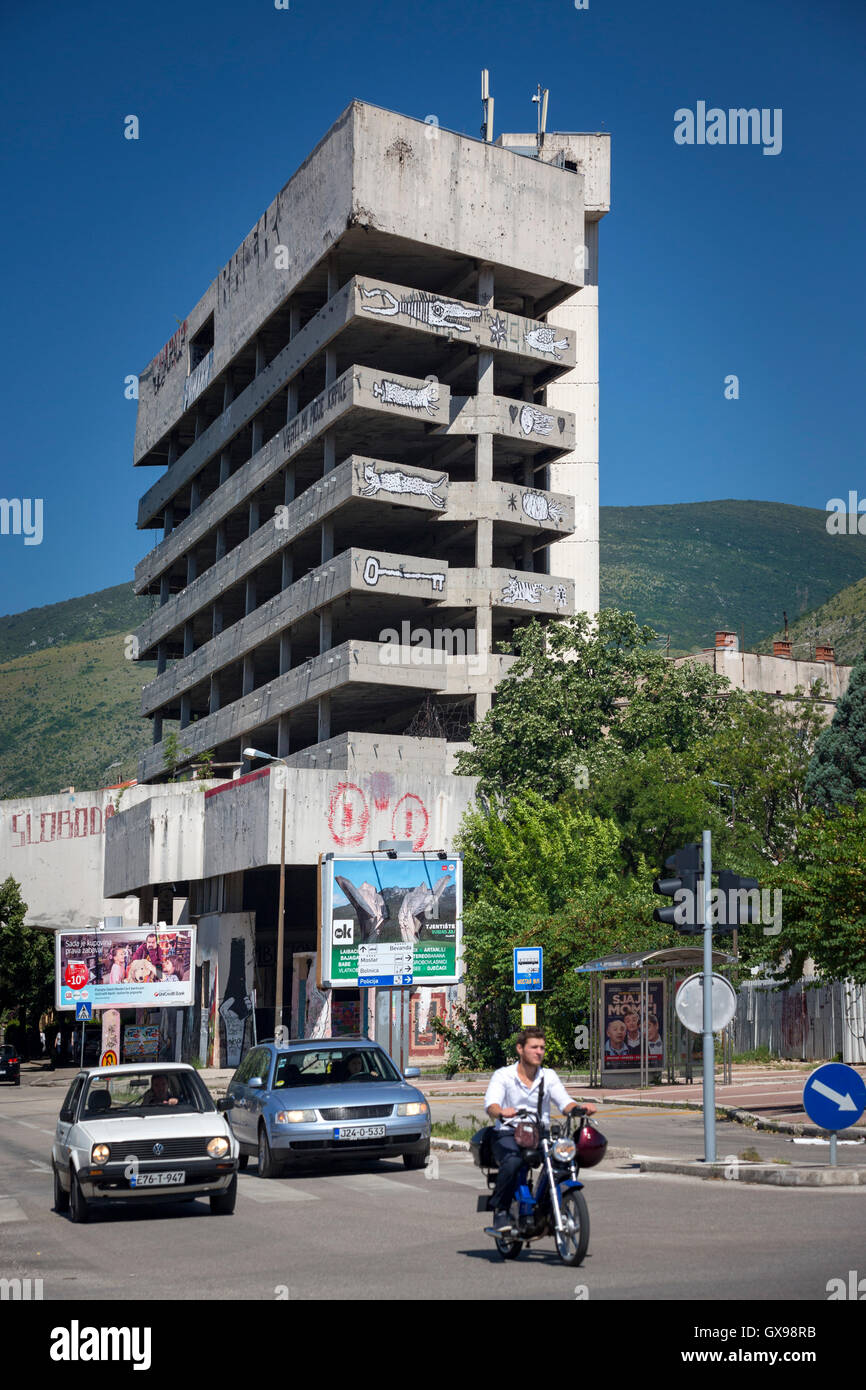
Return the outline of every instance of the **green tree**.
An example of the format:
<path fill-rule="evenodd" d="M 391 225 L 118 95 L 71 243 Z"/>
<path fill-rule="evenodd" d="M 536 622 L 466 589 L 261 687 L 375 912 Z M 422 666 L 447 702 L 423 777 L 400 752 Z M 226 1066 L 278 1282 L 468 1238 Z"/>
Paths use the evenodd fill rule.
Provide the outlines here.
<path fill-rule="evenodd" d="M 806 783 L 806 796 L 809 803 L 829 809 L 842 804 L 852 805 L 858 792 L 866 787 L 866 651 L 854 665 L 847 691 L 838 704 L 832 721 L 817 740 Z"/>
<path fill-rule="evenodd" d="M 21 897 L 19 884 L 9 876 L 0 886 L 0 1017 L 7 1013 L 17 1016 L 20 1029 L 25 1038 L 28 1028 L 38 1028 L 39 1017 L 53 1004 L 54 986 L 54 936 L 23 926 L 27 908 Z"/>
<path fill-rule="evenodd" d="M 866 793 L 859 792 L 853 804 L 839 803 L 831 813 L 819 807 L 807 813 L 801 824 L 795 853 L 778 868 L 774 881 L 782 890 L 782 934 L 773 941 L 773 953 L 788 983 L 800 978 L 805 960 L 811 956 L 821 975 L 834 980 L 852 979 L 861 985 L 866 983 Z"/>
<path fill-rule="evenodd" d="M 595 623 L 584 613 L 570 620 L 545 627 L 535 621 L 515 632 L 512 647 L 516 659 L 499 685 L 491 712 L 470 730 L 471 749 L 458 755 L 457 772 L 479 777 L 482 793 L 510 795 L 529 788 L 552 800 L 576 785 L 585 767 L 591 780 L 604 767 L 657 742 L 681 751 L 699 732 L 725 720 L 725 702 L 719 698 L 729 683 L 701 664 L 673 665 L 652 645 L 657 637 L 651 628 L 639 625 L 632 614 L 602 609 Z"/>

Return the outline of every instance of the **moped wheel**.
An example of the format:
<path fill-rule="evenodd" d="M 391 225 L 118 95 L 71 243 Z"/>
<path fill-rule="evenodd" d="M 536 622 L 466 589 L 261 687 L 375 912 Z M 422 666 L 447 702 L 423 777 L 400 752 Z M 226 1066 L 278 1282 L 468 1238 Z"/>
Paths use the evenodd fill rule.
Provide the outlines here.
<path fill-rule="evenodd" d="M 581 1264 L 588 1248 L 590 1229 L 588 1209 L 583 1193 L 577 1189 L 569 1189 L 561 1199 L 561 1213 L 564 1227 L 562 1234 L 554 1232 L 557 1252 L 561 1260 L 568 1266 L 576 1266 Z"/>
<path fill-rule="evenodd" d="M 512 1236 L 508 1236 L 501 1238 L 495 1238 L 494 1242 L 500 1256 L 506 1260 L 512 1260 L 518 1258 L 522 1250 L 524 1242 Z M 513 1225 L 517 1225 L 519 1218 L 516 1206 L 511 1213 Z"/>

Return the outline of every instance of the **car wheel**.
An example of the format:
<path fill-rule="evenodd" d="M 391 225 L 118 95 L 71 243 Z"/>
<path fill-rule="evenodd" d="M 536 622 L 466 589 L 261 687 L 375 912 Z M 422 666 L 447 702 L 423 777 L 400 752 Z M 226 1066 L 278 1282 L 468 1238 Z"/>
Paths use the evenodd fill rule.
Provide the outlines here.
<path fill-rule="evenodd" d="M 238 1165 L 239 1171 L 246 1171 L 249 1163 L 250 1155 L 242 1152 L 239 1157 Z"/>
<path fill-rule="evenodd" d="M 419 1170 L 425 1168 L 427 1164 L 429 1156 L 429 1149 L 421 1153 L 404 1153 L 402 1156 L 404 1167 L 409 1170 Z"/>
<path fill-rule="evenodd" d="M 67 1212 L 69 1207 L 69 1194 L 63 1189 L 57 1168 L 53 1164 L 54 1192 L 54 1210 L 62 1214 Z"/>
<path fill-rule="evenodd" d="M 269 1179 L 279 1175 L 279 1165 L 275 1162 L 264 1125 L 259 1127 L 258 1146 L 258 1177 Z"/>
<path fill-rule="evenodd" d="M 20 1085 L 21 1081 L 20 1076 L 19 1076 L 15 1078 L 14 1083 L 16 1085 Z"/>
<path fill-rule="evenodd" d="M 89 1205 L 82 1192 L 79 1180 L 71 1167 L 70 1175 L 69 1214 L 72 1222 L 76 1224 L 83 1224 L 87 1222 L 89 1215 Z"/>
<path fill-rule="evenodd" d="M 213 1194 L 209 1197 L 211 1214 L 224 1215 L 234 1214 L 237 1196 L 237 1175 L 234 1175 L 229 1186 L 224 1191 Z"/>

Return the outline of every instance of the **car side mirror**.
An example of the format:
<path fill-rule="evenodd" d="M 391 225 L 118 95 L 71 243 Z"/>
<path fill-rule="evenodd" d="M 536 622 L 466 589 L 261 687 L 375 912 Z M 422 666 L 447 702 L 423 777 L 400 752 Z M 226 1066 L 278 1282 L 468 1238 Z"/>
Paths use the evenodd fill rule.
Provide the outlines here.
<path fill-rule="evenodd" d="M 235 1107 L 236 1102 L 234 1096 L 227 1096 L 217 1100 L 216 1108 L 218 1112 L 225 1112 L 230 1110 Z"/>
<path fill-rule="evenodd" d="M 257 1076 L 250 1079 L 246 1084 L 252 1089 L 259 1088 L 263 1088 L 264 1083 L 262 1077 Z"/>
<path fill-rule="evenodd" d="M 405 1079 L 416 1078 L 421 1076 L 420 1068 L 416 1067 L 410 1067 L 405 1070 L 403 1074 Z"/>

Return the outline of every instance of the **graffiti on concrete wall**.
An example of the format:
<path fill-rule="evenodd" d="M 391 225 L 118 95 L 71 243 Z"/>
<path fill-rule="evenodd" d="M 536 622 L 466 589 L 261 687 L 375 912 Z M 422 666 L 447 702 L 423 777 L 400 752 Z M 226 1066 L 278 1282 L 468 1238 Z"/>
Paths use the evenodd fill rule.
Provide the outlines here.
<path fill-rule="evenodd" d="M 375 556 L 368 556 L 364 566 L 363 577 L 366 584 L 374 588 L 381 576 L 391 577 L 399 579 L 429 581 L 434 591 L 439 592 L 443 591 L 446 577 L 445 572 L 413 572 L 392 568 L 382 567 Z"/>
<path fill-rule="evenodd" d="M 186 410 L 198 397 L 209 384 L 212 376 L 214 357 L 214 351 L 212 347 L 207 354 L 189 374 L 184 384 L 183 399 L 183 409 Z"/>
<path fill-rule="evenodd" d="M 368 486 L 361 491 L 360 496 L 374 496 L 381 490 L 391 493 L 409 494 L 427 497 L 437 508 L 444 509 L 446 505 L 445 499 L 435 490 L 447 483 L 448 475 L 444 473 L 436 482 L 397 470 L 379 470 L 370 462 L 364 465 L 364 478 Z"/>
<path fill-rule="evenodd" d="M 185 354 L 187 341 L 187 320 L 185 319 L 175 333 L 154 360 L 151 382 L 154 394 L 158 393 L 164 383 L 167 376 L 174 366 L 181 361 Z"/>
<path fill-rule="evenodd" d="M 558 524 L 563 519 L 564 513 L 563 507 L 554 501 L 545 493 L 531 490 L 523 493 L 521 499 L 522 510 L 531 519 L 539 522 L 551 520 Z"/>
<path fill-rule="evenodd" d="M 63 810 L 36 813 L 26 812 L 12 813 L 12 847 L 74 839 L 79 839 L 103 833 L 108 819 L 115 814 L 114 807 L 110 802 L 104 809 L 97 806 L 87 807 L 74 807 Z"/>
<path fill-rule="evenodd" d="M 391 809 L 391 797 L 387 774 L 374 774 L 370 787 L 375 813 L 380 814 L 390 812 L 390 839 L 411 841 L 414 851 L 422 849 L 429 834 L 429 814 L 422 797 L 410 792 L 402 795 Z M 341 781 L 333 789 L 328 802 L 327 822 L 332 841 L 339 847 L 348 849 L 360 847 L 365 841 L 371 822 L 371 808 L 366 794 L 357 784 Z"/>
<path fill-rule="evenodd" d="M 382 378 L 381 382 L 374 382 L 372 390 L 373 396 L 387 405 L 396 405 L 418 410 L 424 409 L 429 415 L 433 415 L 438 411 L 439 390 L 437 381 L 428 381 L 424 387 L 411 387 L 393 379 Z"/>
<path fill-rule="evenodd" d="M 453 329 L 459 332 L 468 332 L 468 324 L 460 321 L 480 319 L 482 309 L 446 300 L 421 292 L 411 298 L 398 299 L 388 290 L 382 287 L 367 288 L 359 286 L 362 295 L 366 298 L 381 297 L 382 307 L 363 306 L 364 312 L 391 317 L 400 313 L 433 327 Z"/>
<path fill-rule="evenodd" d="M 521 431 L 526 435 L 533 433 L 543 436 L 550 434 L 554 424 L 554 416 L 548 414 L 527 403 L 520 409 L 519 418 Z M 517 407 L 510 407 L 513 420 L 517 412 Z"/>
<path fill-rule="evenodd" d="M 555 606 L 560 607 L 566 603 L 567 593 L 564 585 L 550 585 L 544 584 L 539 581 L 527 581 L 512 575 L 509 579 L 508 583 L 501 588 L 501 601 L 509 604 L 524 602 L 535 604 L 539 603 L 543 595 L 553 595 Z"/>
<path fill-rule="evenodd" d="M 551 355 L 558 360 L 562 354 L 562 350 L 567 349 L 569 345 L 568 337 L 557 338 L 557 330 L 546 326 L 540 326 L 524 332 L 524 341 L 534 350 Z"/>

